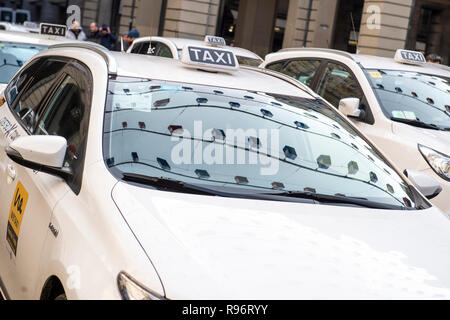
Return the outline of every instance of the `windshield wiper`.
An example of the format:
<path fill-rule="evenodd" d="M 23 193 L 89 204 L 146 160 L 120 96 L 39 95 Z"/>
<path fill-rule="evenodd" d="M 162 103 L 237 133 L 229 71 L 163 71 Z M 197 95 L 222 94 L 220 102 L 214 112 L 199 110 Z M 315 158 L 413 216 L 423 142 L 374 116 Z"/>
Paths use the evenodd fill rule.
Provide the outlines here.
<path fill-rule="evenodd" d="M 222 186 L 216 187 L 212 186 L 205 187 L 200 185 L 188 183 L 164 177 L 154 177 L 131 173 L 122 173 L 122 180 L 124 181 L 147 185 L 154 187 L 159 190 L 204 195 L 226 197 L 230 198 L 251 199 L 288 202 L 305 203 L 316 203 L 314 200 L 310 199 L 288 198 L 274 194 L 274 195 L 267 194 L 256 190 L 237 188 L 227 188 Z"/>
<path fill-rule="evenodd" d="M 295 191 L 287 191 L 289 192 L 271 193 L 271 195 L 276 195 L 285 197 L 302 198 L 307 199 L 311 199 L 323 204 L 347 204 L 365 207 L 370 208 L 380 209 L 399 210 L 409 210 L 409 208 L 403 206 L 387 204 L 371 201 L 365 198 L 350 197 L 338 195 L 332 195 L 320 194 L 311 192 Z"/>
<path fill-rule="evenodd" d="M 360 206 L 370 208 L 397 210 L 406 210 L 406 207 L 386 204 L 370 201 L 364 198 L 359 198 L 319 194 L 308 192 L 280 192 L 268 193 L 263 191 L 237 188 L 213 187 L 215 186 L 207 187 L 163 177 L 154 177 L 131 173 L 123 173 L 122 181 L 125 181 L 148 185 L 156 188 L 159 190 L 170 191 L 194 194 L 216 196 L 232 198 L 251 199 L 288 202 L 318 204 L 316 203 L 327 204 L 343 204 Z"/>
<path fill-rule="evenodd" d="M 443 130 L 442 128 L 434 124 L 430 124 L 423 122 L 419 120 L 414 120 L 401 118 L 391 117 L 391 120 L 394 121 L 403 123 L 418 127 L 429 129 L 439 130 Z"/>

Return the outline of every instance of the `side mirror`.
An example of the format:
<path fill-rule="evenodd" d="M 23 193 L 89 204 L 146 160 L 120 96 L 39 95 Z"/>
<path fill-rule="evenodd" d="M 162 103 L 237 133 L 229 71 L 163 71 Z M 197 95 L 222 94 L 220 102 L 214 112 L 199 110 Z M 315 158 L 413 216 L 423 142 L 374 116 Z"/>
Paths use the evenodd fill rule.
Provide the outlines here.
<path fill-rule="evenodd" d="M 348 117 L 353 118 L 361 119 L 365 116 L 365 112 L 359 108 L 360 106 L 360 100 L 357 98 L 345 98 L 341 100 L 340 100 L 338 109 L 344 114 Z"/>
<path fill-rule="evenodd" d="M 423 173 L 419 171 L 409 170 L 405 170 L 404 173 L 419 191 L 428 199 L 432 199 L 439 195 L 442 190 L 442 188 L 438 181 L 433 177 Z"/>
<path fill-rule="evenodd" d="M 6 149 L 6 153 L 10 159 L 18 164 L 31 169 L 61 177 L 66 180 L 73 174 L 68 168 L 63 168 L 64 160 L 67 148 L 67 142 L 65 138 L 58 136 L 53 136 L 37 135 L 35 136 L 28 136 L 20 137 L 13 141 Z"/>

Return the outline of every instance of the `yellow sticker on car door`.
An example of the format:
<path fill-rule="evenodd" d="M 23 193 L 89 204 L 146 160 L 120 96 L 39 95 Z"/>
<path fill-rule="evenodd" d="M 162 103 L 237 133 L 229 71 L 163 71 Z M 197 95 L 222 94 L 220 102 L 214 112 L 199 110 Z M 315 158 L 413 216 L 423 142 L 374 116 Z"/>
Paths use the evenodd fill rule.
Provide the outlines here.
<path fill-rule="evenodd" d="M 28 193 L 20 181 L 19 181 L 16 187 L 13 197 L 10 210 L 7 229 L 7 240 L 15 256 L 16 255 L 19 236 L 20 230 L 21 225 L 28 199 Z"/>

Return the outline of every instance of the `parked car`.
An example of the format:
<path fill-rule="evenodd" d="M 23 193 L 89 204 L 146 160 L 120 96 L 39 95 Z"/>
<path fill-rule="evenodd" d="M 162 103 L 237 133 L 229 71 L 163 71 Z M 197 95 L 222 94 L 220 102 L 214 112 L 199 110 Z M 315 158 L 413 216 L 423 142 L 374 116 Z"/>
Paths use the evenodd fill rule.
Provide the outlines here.
<path fill-rule="evenodd" d="M 204 41 L 190 39 L 159 37 L 153 36 L 151 37 L 143 37 L 136 39 L 128 49 L 127 52 L 130 53 L 152 55 L 169 58 L 179 59 L 185 45 L 203 45 Z M 246 49 L 236 47 L 226 46 L 227 49 L 233 51 L 237 58 L 240 65 L 247 65 L 257 67 L 263 62 L 263 59 L 256 54 Z"/>
<path fill-rule="evenodd" d="M 0 59 L 3 63 L 0 67 L 0 94 L 17 71 L 33 56 L 51 45 L 63 42 L 74 42 L 74 40 L 70 40 L 63 37 L 57 37 L 40 34 L 10 31 L 0 31 Z"/>
<path fill-rule="evenodd" d="M 310 48 L 288 49 L 268 55 L 262 67 L 286 74 L 307 85 L 349 117 L 355 125 L 373 141 L 401 170 L 411 168 L 433 176 L 439 181 L 444 191 L 432 201 L 449 215 L 450 212 L 450 68 L 426 62 L 421 53 L 404 50 L 397 50 L 395 58 L 386 58 L 367 55 L 353 54 L 335 50 Z"/>
<path fill-rule="evenodd" d="M 57 44 L 30 59 L 9 83 L 0 107 L 0 292 L 8 299 L 254 299 L 371 298 L 450 299 L 450 280 L 448 250 L 450 243 L 450 220 L 426 199 L 439 191 L 439 184 L 420 172 L 409 171 L 410 181 L 342 114 L 301 83 L 276 72 L 239 66 L 233 51 L 207 44 L 184 47 L 180 60 L 112 52 L 94 43 Z"/>

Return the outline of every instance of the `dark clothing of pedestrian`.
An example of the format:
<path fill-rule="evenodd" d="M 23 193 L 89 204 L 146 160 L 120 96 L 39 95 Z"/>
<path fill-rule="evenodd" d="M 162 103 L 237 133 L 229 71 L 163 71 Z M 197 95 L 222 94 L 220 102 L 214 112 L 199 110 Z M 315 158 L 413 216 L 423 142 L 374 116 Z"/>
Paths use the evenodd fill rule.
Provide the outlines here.
<path fill-rule="evenodd" d="M 100 44 L 109 50 L 113 50 L 117 41 L 117 37 L 110 33 L 106 34 L 101 34 L 100 37 Z"/>
<path fill-rule="evenodd" d="M 94 42 L 100 44 L 101 40 L 101 34 L 99 30 L 97 31 L 92 33 L 92 31 L 89 35 L 87 39 L 89 41 Z"/>

